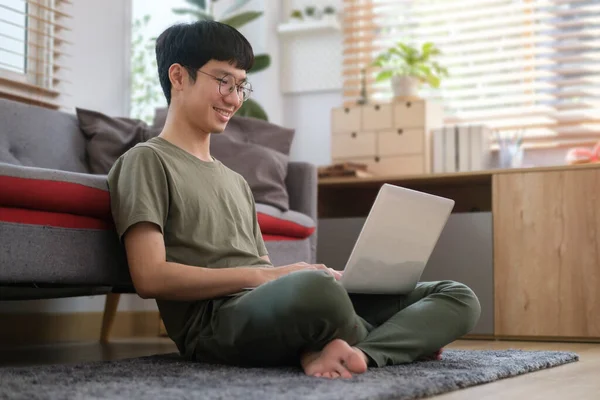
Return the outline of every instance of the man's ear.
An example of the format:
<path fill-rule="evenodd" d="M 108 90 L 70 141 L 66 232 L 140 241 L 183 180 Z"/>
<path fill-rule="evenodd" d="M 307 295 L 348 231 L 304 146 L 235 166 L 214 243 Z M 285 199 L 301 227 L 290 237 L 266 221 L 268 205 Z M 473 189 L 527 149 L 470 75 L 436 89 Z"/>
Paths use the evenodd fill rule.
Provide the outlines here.
<path fill-rule="evenodd" d="M 168 75 L 172 86 L 172 90 L 179 91 L 183 90 L 184 85 L 188 78 L 188 74 L 186 69 L 178 63 L 175 63 L 170 66 L 168 71 Z"/>

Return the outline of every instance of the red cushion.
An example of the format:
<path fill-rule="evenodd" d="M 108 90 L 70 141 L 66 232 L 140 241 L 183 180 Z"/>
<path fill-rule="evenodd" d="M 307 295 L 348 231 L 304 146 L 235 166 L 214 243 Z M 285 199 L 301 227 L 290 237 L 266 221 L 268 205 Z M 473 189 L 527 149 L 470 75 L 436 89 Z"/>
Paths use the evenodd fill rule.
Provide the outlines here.
<path fill-rule="evenodd" d="M 258 212 L 257 215 L 259 225 L 262 233 L 268 235 L 286 237 L 290 237 L 298 239 L 303 239 L 308 237 L 315 231 L 316 227 L 306 226 L 302 225 L 289 220 L 280 218 L 260 212 Z"/>
<path fill-rule="evenodd" d="M 59 213 L 66 213 L 97 218 L 112 222 L 110 206 L 110 196 L 108 191 L 103 190 L 75 183 L 69 182 L 6 176 L 0 176 L 0 206 L 29 209 Z"/>
<path fill-rule="evenodd" d="M 97 229 L 104 230 L 115 229 L 111 222 L 95 218 L 65 213 L 59 213 L 44 211 L 5 207 L 0 207 L 0 221 L 18 223 L 68 228 L 89 229 Z"/>
<path fill-rule="evenodd" d="M 285 241 L 296 240 L 300 240 L 299 238 L 287 236 L 282 236 L 266 234 L 263 234 L 263 240 L 266 241 Z"/>
<path fill-rule="evenodd" d="M 0 215 L 0 221 L 74 228 L 109 229 L 112 225 L 112 216 L 110 206 L 110 192 L 72 182 L 7 176 L 0 176 L 0 207 L 2 211 Z M 289 211 L 284 213 L 272 210 L 268 207 L 259 204 L 257 215 L 259 226 L 266 241 L 306 239 L 317 229 L 311 220 L 309 225 L 303 220 L 308 217 Z"/>

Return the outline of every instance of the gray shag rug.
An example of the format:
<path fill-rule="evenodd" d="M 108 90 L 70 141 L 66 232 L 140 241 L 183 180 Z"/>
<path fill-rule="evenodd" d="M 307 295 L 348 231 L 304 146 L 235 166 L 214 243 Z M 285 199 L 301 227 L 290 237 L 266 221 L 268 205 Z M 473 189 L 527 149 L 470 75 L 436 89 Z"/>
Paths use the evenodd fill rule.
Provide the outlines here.
<path fill-rule="evenodd" d="M 477 350 L 445 350 L 440 361 L 425 361 L 383 368 L 374 368 L 349 380 L 330 380 L 305 376 L 299 368 L 243 368 L 187 362 L 175 354 L 168 354 L 113 361 L 28 367 L 10 367 L 0 368 L 0 398 L 5 399 L 178 399 L 341 399 L 345 400 L 362 399 L 391 399 L 398 400 L 423 398 L 501 379 L 577 361 L 579 355 L 569 352 L 505 350 L 499 351 Z"/>

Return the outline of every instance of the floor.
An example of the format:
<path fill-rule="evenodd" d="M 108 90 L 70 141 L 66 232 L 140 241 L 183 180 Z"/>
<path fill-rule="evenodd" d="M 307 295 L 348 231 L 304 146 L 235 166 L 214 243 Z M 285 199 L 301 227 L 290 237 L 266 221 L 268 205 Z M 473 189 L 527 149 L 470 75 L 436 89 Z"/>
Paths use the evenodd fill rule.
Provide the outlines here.
<path fill-rule="evenodd" d="M 432 398 L 438 400 L 446 400 L 459 399 L 463 400 L 520 399 L 534 400 L 539 399 L 549 400 L 570 398 L 577 399 L 600 399 L 600 344 L 539 342 L 495 341 L 472 340 L 470 341 L 457 341 L 447 347 L 457 349 L 504 349 L 515 348 L 529 350 L 552 350 L 573 351 L 580 355 L 579 362 L 495 382 L 450 393 Z M 15 349 L 0 349 L 0 367 L 10 366 L 107 360 L 111 360 L 176 351 L 175 347 L 167 338 L 152 339 L 116 340 L 107 345 L 96 343 L 66 344 L 50 346 L 40 346 Z"/>

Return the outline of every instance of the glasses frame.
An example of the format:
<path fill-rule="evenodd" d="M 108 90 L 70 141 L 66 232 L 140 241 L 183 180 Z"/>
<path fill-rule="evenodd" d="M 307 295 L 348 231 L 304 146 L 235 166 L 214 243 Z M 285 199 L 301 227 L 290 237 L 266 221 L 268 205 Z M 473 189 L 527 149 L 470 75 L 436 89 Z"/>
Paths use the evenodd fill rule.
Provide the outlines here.
<path fill-rule="evenodd" d="M 233 88 L 235 87 L 237 88 L 238 98 L 243 102 L 247 101 L 250 98 L 253 91 L 251 83 L 249 81 L 245 81 L 241 84 L 237 85 L 237 80 L 230 74 L 226 74 L 222 77 L 218 77 L 214 75 L 210 74 L 198 69 L 197 71 L 210 77 L 214 78 L 219 84 L 218 89 L 221 96 L 225 97 L 229 95 L 233 92 Z M 231 90 L 227 93 L 222 93 L 222 88 L 226 77 L 231 77 L 234 83 Z M 245 90 L 248 94 L 246 98 L 244 98 L 244 94 Z"/>

